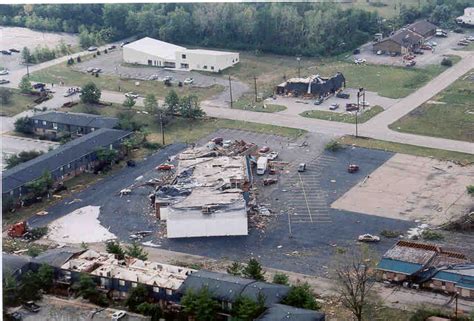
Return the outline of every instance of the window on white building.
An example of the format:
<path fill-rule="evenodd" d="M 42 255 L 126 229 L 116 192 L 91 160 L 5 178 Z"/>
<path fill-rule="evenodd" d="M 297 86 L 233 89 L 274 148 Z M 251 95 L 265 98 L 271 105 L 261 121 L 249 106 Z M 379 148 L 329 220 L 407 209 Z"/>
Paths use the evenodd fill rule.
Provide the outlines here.
<path fill-rule="evenodd" d="M 207 69 L 207 65 L 205 65 L 204 64 L 203 69 Z"/>
<path fill-rule="evenodd" d="M 94 129 L 92 126 L 91 131 L 95 131 L 95 127 Z"/>
<path fill-rule="evenodd" d="M 159 287 L 153 287 L 153 292 L 158 293 L 159 293 Z"/>
<path fill-rule="evenodd" d="M 125 281 L 123 280 L 119 280 L 119 285 L 121 286 L 125 286 Z"/>
<path fill-rule="evenodd" d="M 38 124 L 38 120 L 34 120 L 34 123 L 37 124 Z"/>
<path fill-rule="evenodd" d="M 42 122 L 44 126 L 45 125 L 48 123 L 45 121 Z"/>
<path fill-rule="evenodd" d="M 186 59 L 186 55 L 184 54 L 182 54 L 182 59 Z"/>
<path fill-rule="evenodd" d="M 214 70 L 214 66 L 211 66 L 211 70 Z"/>
<path fill-rule="evenodd" d="M 173 295 L 173 291 L 170 289 L 166 289 L 166 295 L 170 296 Z"/>
<path fill-rule="evenodd" d="M 53 129 L 56 129 L 57 131 L 58 127 L 57 123 L 53 123 Z"/>
<path fill-rule="evenodd" d="M 132 282 L 132 286 L 133 288 L 137 287 L 137 283 L 136 282 Z"/>

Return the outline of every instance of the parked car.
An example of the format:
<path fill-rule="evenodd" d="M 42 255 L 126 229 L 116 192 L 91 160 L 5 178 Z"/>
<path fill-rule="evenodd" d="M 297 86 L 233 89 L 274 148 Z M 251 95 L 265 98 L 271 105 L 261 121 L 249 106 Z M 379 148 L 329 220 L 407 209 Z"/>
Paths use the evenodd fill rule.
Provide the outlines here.
<path fill-rule="evenodd" d="M 356 64 L 362 64 L 366 62 L 366 59 L 362 58 L 357 58 L 359 59 L 355 59 L 354 62 Z"/>
<path fill-rule="evenodd" d="M 347 103 L 346 106 L 346 111 L 358 111 L 359 109 L 357 105 L 358 104 L 352 103 Z"/>
<path fill-rule="evenodd" d="M 192 78 L 186 78 L 183 83 L 186 84 L 192 84 L 194 81 L 194 79 Z"/>
<path fill-rule="evenodd" d="M 33 301 L 28 301 L 23 304 L 23 307 L 28 311 L 36 313 L 40 311 L 41 307 L 38 305 Z"/>
<path fill-rule="evenodd" d="M 382 55 L 383 53 L 383 51 L 381 50 L 379 50 L 375 53 L 378 55 Z"/>
<path fill-rule="evenodd" d="M 355 55 L 356 54 L 360 54 L 360 52 L 361 52 L 359 48 L 357 48 L 353 50 L 353 54 Z"/>
<path fill-rule="evenodd" d="M 429 43 L 428 41 L 428 45 L 432 46 L 433 47 L 437 46 L 438 44 L 438 43 L 434 41 L 430 41 Z"/>
<path fill-rule="evenodd" d="M 7 50 L 1 50 L 1 53 L 5 55 L 11 55 L 11 52 Z"/>
<path fill-rule="evenodd" d="M 406 60 L 412 60 L 416 58 L 414 55 L 410 54 L 405 54 L 407 55 L 403 56 L 403 59 Z"/>
<path fill-rule="evenodd" d="M 458 42 L 457 45 L 464 46 L 468 46 L 469 44 L 469 42 L 467 41 L 462 41 L 462 40 Z"/>
<path fill-rule="evenodd" d="M 6 79 L 0 79 L 0 84 L 5 84 L 10 83 L 10 81 Z"/>
<path fill-rule="evenodd" d="M 278 152 L 274 151 L 270 152 L 267 156 L 268 160 L 275 160 L 278 156 L 279 155 Z"/>
<path fill-rule="evenodd" d="M 156 74 L 152 74 L 154 75 L 149 76 L 148 80 L 156 80 L 160 77 Z"/>
<path fill-rule="evenodd" d="M 100 73 L 102 69 L 100 68 L 93 68 L 92 71 L 92 73 Z"/>
<path fill-rule="evenodd" d="M 120 46 L 121 47 L 122 47 L 130 43 L 129 41 L 124 41 L 126 42 L 122 42 Z"/>
<path fill-rule="evenodd" d="M 466 39 L 470 41 L 474 41 L 474 36 L 468 36 Z"/>
<path fill-rule="evenodd" d="M 415 49 L 413 52 L 414 54 L 419 55 L 423 55 L 424 53 L 425 52 L 420 49 Z"/>
<path fill-rule="evenodd" d="M 412 60 L 410 61 L 409 61 L 404 65 L 407 67 L 412 67 L 416 65 L 416 61 Z"/>
<path fill-rule="evenodd" d="M 336 97 L 345 99 L 349 99 L 350 98 L 350 94 L 342 92 L 343 91 L 339 91 L 336 95 Z"/>
<path fill-rule="evenodd" d="M 125 97 L 130 98 L 136 99 L 140 96 L 136 93 L 133 92 L 129 92 L 125 94 Z"/>
<path fill-rule="evenodd" d="M 262 154 L 266 153 L 270 151 L 270 148 L 267 146 L 263 146 L 263 147 L 259 149 L 259 153 Z"/>
<path fill-rule="evenodd" d="M 11 52 L 20 53 L 20 50 L 14 48 L 10 48 L 9 51 Z"/>
<path fill-rule="evenodd" d="M 11 321 L 21 321 L 23 318 L 22 314 L 18 311 L 14 311 L 16 312 L 8 313 L 6 315 L 6 320 Z"/>
<path fill-rule="evenodd" d="M 161 164 L 154 169 L 161 171 L 166 171 L 174 169 L 174 165 L 166 163 L 162 163 L 164 164 Z"/>
<path fill-rule="evenodd" d="M 306 170 L 306 163 L 300 163 L 298 166 L 298 172 L 305 172 Z"/>
<path fill-rule="evenodd" d="M 97 51 L 98 48 L 94 46 L 92 46 L 88 48 L 87 51 L 94 52 L 92 51 Z"/>
<path fill-rule="evenodd" d="M 116 45 L 112 45 L 108 47 L 108 50 L 111 50 L 116 49 Z"/>
<path fill-rule="evenodd" d="M 41 83 L 36 83 L 32 85 L 33 89 L 43 89 L 46 85 L 47 84 Z"/>
<path fill-rule="evenodd" d="M 323 98 L 318 98 L 314 101 L 314 105 L 321 105 L 323 102 L 324 101 Z"/>
<path fill-rule="evenodd" d="M 5 75 L 9 74 L 9 71 L 6 69 L 2 69 L 4 70 L 0 70 L 0 75 Z"/>
<path fill-rule="evenodd" d="M 223 143 L 223 138 L 221 137 L 213 137 L 215 138 L 211 139 L 211 142 L 215 143 L 217 145 L 222 145 Z"/>
<path fill-rule="evenodd" d="M 127 166 L 130 167 L 136 167 L 136 162 L 133 160 L 128 160 L 127 162 Z"/>
<path fill-rule="evenodd" d="M 117 311 L 112 314 L 112 319 L 113 321 L 117 321 L 125 317 L 128 314 L 125 311 L 121 310 L 119 311 Z"/>
<path fill-rule="evenodd" d="M 391 57 L 395 57 L 399 55 L 399 53 L 395 52 L 391 52 L 390 55 Z"/>
<path fill-rule="evenodd" d="M 170 76 L 165 76 L 163 79 L 163 81 L 171 81 L 173 78 Z"/>
<path fill-rule="evenodd" d="M 86 72 L 90 73 L 91 72 L 95 69 L 92 67 L 90 67 L 86 69 Z"/>
<path fill-rule="evenodd" d="M 335 103 L 334 103 L 330 105 L 329 109 L 331 110 L 335 110 L 339 108 L 339 104 Z"/>
<path fill-rule="evenodd" d="M 380 237 L 374 235 L 368 234 L 363 234 L 358 237 L 358 241 L 363 242 L 378 242 L 380 241 Z"/>
<path fill-rule="evenodd" d="M 420 49 L 425 50 L 432 50 L 432 46 L 431 46 L 427 44 L 424 44 L 420 46 Z"/>

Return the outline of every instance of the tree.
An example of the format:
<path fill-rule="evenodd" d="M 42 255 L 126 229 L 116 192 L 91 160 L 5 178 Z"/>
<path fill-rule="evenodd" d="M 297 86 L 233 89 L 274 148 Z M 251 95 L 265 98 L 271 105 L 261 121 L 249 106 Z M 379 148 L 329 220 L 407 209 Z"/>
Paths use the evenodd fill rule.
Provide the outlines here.
<path fill-rule="evenodd" d="M 152 94 L 147 94 L 144 100 L 144 104 L 146 111 L 150 114 L 155 114 L 157 111 L 158 107 L 158 103 L 155 96 Z"/>
<path fill-rule="evenodd" d="M 203 117 L 205 113 L 204 112 L 200 107 L 198 101 L 197 96 L 193 95 L 188 95 L 190 96 L 185 96 L 180 99 L 179 106 L 179 112 L 182 117 L 195 119 Z"/>
<path fill-rule="evenodd" d="M 22 78 L 19 84 L 19 88 L 21 93 L 25 94 L 29 94 L 31 93 L 33 89 L 30 81 L 28 77 L 22 77 Z"/>
<path fill-rule="evenodd" d="M 278 284 L 285 285 L 289 285 L 289 278 L 287 274 L 281 273 L 276 273 L 273 278 L 273 283 Z"/>
<path fill-rule="evenodd" d="M 117 259 L 122 260 L 125 258 L 125 252 L 118 242 L 111 240 L 113 241 L 108 241 L 106 244 L 106 249 L 107 253 L 110 253 L 115 255 Z"/>
<path fill-rule="evenodd" d="M 19 289 L 17 280 L 13 277 L 10 273 L 4 272 L 3 283 L 3 302 L 4 306 L 13 306 L 18 303 L 17 302 L 19 297 Z"/>
<path fill-rule="evenodd" d="M 117 150 L 113 149 L 109 149 L 101 148 L 96 151 L 96 154 L 99 161 L 107 165 L 111 165 L 113 161 L 115 161 L 118 155 L 118 154 Z"/>
<path fill-rule="evenodd" d="M 41 285 L 37 274 L 31 271 L 29 271 L 22 276 L 21 283 L 19 289 L 19 296 L 22 301 L 38 300 L 41 299 L 42 294 L 41 293 Z"/>
<path fill-rule="evenodd" d="M 27 116 L 25 116 L 17 119 L 14 124 L 15 130 L 16 131 L 20 133 L 28 134 L 32 134 L 33 132 L 33 128 L 31 119 Z"/>
<path fill-rule="evenodd" d="M 126 108 L 131 109 L 136 103 L 135 99 L 131 97 L 126 97 L 122 105 Z"/>
<path fill-rule="evenodd" d="M 320 310 L 320 305 L 316 301 L 314 296 L 310 288 L 309 284 L 303 283 L 304 284 L 299 284 L 292 286 L 287 296 L 282 302 L 284 304 L 300 308 L 315 310 Z"/>
<path fill-rule="evenodd" d="M 17 155 L 14 154 L 6 158 L 5 162 L 6 162 L 7 166 L 4 168 L 9 169 L 21 163 L 28 161 L 37 157 L 43 154 L 43 152 L 33 150 L 31 151 L 23 151 L 21 152 Z"/>
<path fill-rule="evenodd" d="M 107 306 L 108 302 L 107 298 L 104 294 L 99 292 L 96 284 L 89 274 L 81 273 L 80 277 L 78 282 L 75 282 L 72 286 L 73 290 L 75 290 L 79 296 L 81 296 L 85 299 L 89 300 L 92 303 L 102 306 Z"/>
<path fill-rule="evenodd" d="M 99 103 L 101 95 L 101 91 L 100 90 L 93 82 L 89 82 L 83 86 L 81 90 L 81 94 L 80 98 L 83 103 L 88 103 L 95 104 Z"/>
<path fill-rule="evenodd" d="M 129 246 L 127 246 L 126 251 L 125 253 L 129 256 L 137 258 L 141 260 L 147 260 L 148 258 L 148 253 L 142 248 L 144 247 L 139 246 L 139 244 L 135 242 L 134 242 Z"/>
<path fill-rule="evenodd" d="M 22 50 L 21 55 L 23 63 L 27 64 L 28 63 L 33 63 L 33 57 L 30 51 L 27 47 L 24 47 Z"/>
<path fill-rule="evenodd" d="M 250 298 L 245 296 L 239 296 L 236 300 L 233 305 L 232 313 L 233 317 L 232 320 L 239 321 L 251 321 L 255 319 L 262 314 L 265 309 L 264 305 L 265 301 L 264 297 L 260 294 L 258 298 L 257 302 Z"/>
<path fill-rule="evenodd" d="M 24 185 L 27 188 L 28 192 L 32 193 L 35 197 L 40 197 L 46 194 L 47 194 L 48 190 L 52 187 L 54 182 L 53 180 L 50 172 L 45 170 L 42 175 L 42 176 Z"/>
<path fill-rule="evenodd" d="M 37 274 L 40 287 L 45 291 L 49 291 L 53 285 L 54 276 L 54 272 L 53 268 L 45 264 L 42 264 L 38 270 Z"/>
<path fill-rule="evenodd" d="M 256 259 L 252 258 L 248 262 L 246 267 L 243 269 L 242 273 L 244 277 L 251 278 L 260 281 L 265 281 L 265 276 L 264 278 L 265 270 L 264 272 L 261 265 Z"/>
<path fill-rule="evenodd" d="M 215 320 L 215 317 L 219 307 L 219 303 L 211 297 L 212 296 L 207 287 L 203 287 L 196 293 L 189 289 L 184 295 L 181 300 L 181 304 L 184 308 L 184 311 L 188 314 L 195 316 L 196 320 L 203 321 L 211 321 Z"/>
<path fill-rule="evenodd" d="M 160 319 L 163 315 L 162 311 L 159 305 L 157 304 L 152 304 L 147 302 L 143 302 L 138 305 L 136 310 L 139 313 L 146 316 L 151 316 L 151 321 L 159 321 Z"/>
<path fill-rule="evenodd" d="M 174 90 L 171 90 L 167 95 L 165 98 L 165 104 L 167 107 L 167 112 L 172 115 L 177 113 L 180 104 L 180 100 L 177 94 Z"/>
<path fill-rule="evenodd" d="M 375 261 L 369 257 L 367 250 L 364 247 L 363 249 L 349 253 L 340 258 L 334 270 L 337 284 L 337 292 L 339 293 L 341 302 L 345 307 L 351 311 L 358 321 L 362 321 L 367 304 L 367 298 L 375 281 L 373 273 L 374 269 L 370 265 Z"/>
<path fill-rule="evenodd" d="M 132 288 L 126 301 L 125 300 L 125 305 L 133 312 L 138 312 L 137 308 L 141 303 L 145 302 L 148 297 L 148 292 L 147 288 L 143 285 L 142 284 L 138 284 L 135 288 Z"/>
<path fill-rule="evenodd" d="M 0 98 L 1 104 L 9 104 L 11 101 L 12 93 L 9 89 L 5 88 L 0 88 Z"/>
<path fill-rule="evenodd" d="M 227 273 L 236 276 L 240 276 L 242 275 L 243 265 L 239 262 L 233 262 L 232 265 L 227 268 Z"/>

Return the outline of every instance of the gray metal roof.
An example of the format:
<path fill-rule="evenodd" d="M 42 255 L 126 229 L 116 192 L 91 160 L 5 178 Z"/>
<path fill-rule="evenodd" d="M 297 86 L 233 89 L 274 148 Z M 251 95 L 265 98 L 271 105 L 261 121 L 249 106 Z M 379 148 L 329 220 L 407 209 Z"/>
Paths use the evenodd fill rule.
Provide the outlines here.
<path fill-rule="evenodd" d="M 262 282 L 223 273 L 202 270 L 190 274 L 177 291 L 184 294 L 189 288 L 196 292 L 206 286 L 215 299 L 222 301 L 233 302 L 240 296 L 246 296 L 257 301 L 259 294 L 264 295 L 265 301 L 265 306 L 269 306 L 274 303 L 279 302 L 286 296 L 289 290 L 287 286 Z"/>
<path fill-rule="evenodd" d="M 57 267 L 59 268 L 72 258 L 75 255 L 87 251 L 84 249 L 80 249 L 72 247 L 63 247 L 61 248 L 57 248 L 48 250 L 39 255 L 33 259 L 34 263 L 42 264 L 46 264 L 50 266 Z"/>
<path fill-rule="evenodd" d="M 27 256 L 16 255 L 3 252 L 2 255 L 2 267 L 3 274 L 4 276 L 7 272 L 8 273 L 12 275 L 16 273 L 15 272 L 29 265 L 30 264 L 31 258 Z"/>
<path fill-rule="evenodd" d="M 118 119 L 111 117 L 106 117 L 97 115 L 81 113 L 75 113 L 63 112 L 51 111 L 32 116 L 31 119 L 36 120 L 42 121 L 46 121 L 70 125 L 85 127 L 104 128 L 114 128 L 118 123 Z"/>
<path fill-rule="evenodd" d="M 325 321 L 325 314 L 321 312 L 305 309 L 297 308 L 290 306 L 279 304 L 274 304 L 269 308 L 259 317 L 255 320 L 264 321 Z"/>
<path fill-rule="evenodd" d="M 428 35 L 436 30 L 437 26 L 425 20 L 420 20 L 409 25 L 408 28 L 409 29 L 423 36 L 427 36 Z"/>
<path fill-rule="evenodd" d="M 98 148 L 105 147 L 124 137 L 128 136 L 131 132 L 120 130 L 102 128 L 67 143 L 49 152 L 24 163 L 18 165 L 10 169 L 3 172 L 2 181 L 2 193 L 6 193 L 38 178 L 46 171 L 53 171 L 62 166 L 66 165 L 83 156 L 91 153 Z"/>
<path fill-rule="evenodd" d="M 268 307 L 274 304 L 282 301 L 287 295 L 290 289 L 288 286 L 277 284 L 262 282 L 257 281 L 247 285 L 240 295 L 248 297 L 256 301 L 258 300 L 259 294 L 263 295 L 265 300 L 265 306 Z"/>

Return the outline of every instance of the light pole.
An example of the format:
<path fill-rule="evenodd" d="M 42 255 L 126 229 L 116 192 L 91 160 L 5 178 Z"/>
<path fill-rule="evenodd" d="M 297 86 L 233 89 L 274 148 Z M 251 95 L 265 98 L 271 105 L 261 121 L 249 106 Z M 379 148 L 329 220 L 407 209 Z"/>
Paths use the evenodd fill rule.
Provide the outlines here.
<path fill-rule="evenodd" d="M 301 57 L 298 56 L 296 59 L 298 62 L 298 78 L 300 78 L 301 77 L 300 72 L 300 65 Z"/>
<path fill-rule="evenodd" d="M 232 91 L 231 81 L 231 77 L 229 74 L 229 82 L 230 98 L 230 107 L 233 108 L 233 104 Z"/>
<path fill-rule="evenodd" d="M 257 78 L 258 77 L 254 76 L 254 82 L 255 98 L 255 102 L 257 102 Z"/>

